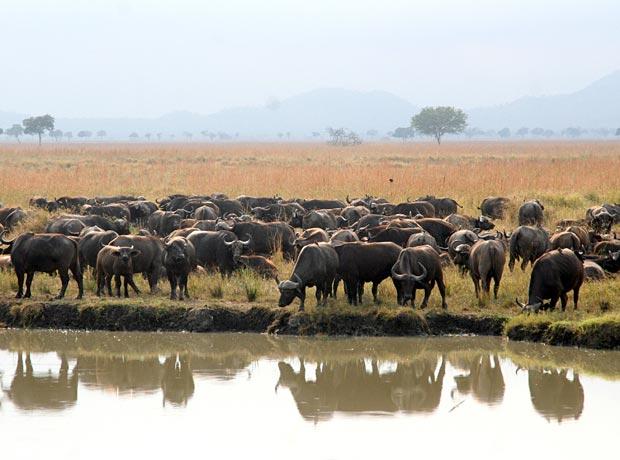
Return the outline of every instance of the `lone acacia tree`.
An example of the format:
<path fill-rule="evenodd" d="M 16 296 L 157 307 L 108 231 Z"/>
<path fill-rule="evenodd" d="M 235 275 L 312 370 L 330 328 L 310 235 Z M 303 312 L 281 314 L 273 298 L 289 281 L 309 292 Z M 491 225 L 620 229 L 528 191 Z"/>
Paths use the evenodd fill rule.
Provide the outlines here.
<path fill-rule="evenodd" d="M 24 134 L 33 135 L 38 135 L 39 146 L 42 141 L 42 136 L 46 131 L 51 132 L 54 130 L 54 124 L 55 122 L 54 117 L 48 114 L 42 116 L 32 117 L 26 119 L 22 121 L 24 128 Z"/>
<path fill-rule="evenodd" d="M 426 135 L 433 136 L 437 141 L 439 145 L 444 134 L 455 134 L 463 132 L 467 125 L 467 115 L 460 109 L 452 107 L 442 106 L 438 107 L 425 107 L 416 115 L 411 119 L 411 125 L 416 131 Z"/>
<path fill-rule="evenodd" d="M 15 137 L 18 143 L 20 143 L 21 142 L 19 138 L 23 133 L 24 131 L 22 125 L 18 124 L 13 124 L 12 127 L 7 129 L 5 133 L 6 135 Z"/>

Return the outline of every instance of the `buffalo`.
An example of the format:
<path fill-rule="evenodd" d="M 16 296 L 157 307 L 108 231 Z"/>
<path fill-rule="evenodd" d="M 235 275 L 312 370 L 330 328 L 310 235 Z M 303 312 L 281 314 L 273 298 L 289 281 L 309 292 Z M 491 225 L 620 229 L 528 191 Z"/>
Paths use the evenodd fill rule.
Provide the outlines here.
<path fill-rule="evenodd" d="M 339 243 L 332 243 L 339 257 L 338 277 L 344 281 L 349 303 L 355 305 L 362 302 L 363 286 L 365 282 L 371 282 L 373 299 L 377 303 L 377 290 L 380 283 L 391 275 L 391 270 L 399 255 L 402 248 L 398 245 L 390 242 L 374 243 L 364 243 L 360 242 L 350 243 Z"/>
<path fill-rule="evenodd" d="M 115 280 L 116 297 L 121 297 L 121 277 L 123 277 L 124 283 L 124 296 L 129 298 L 128 286 L 131 286 L 138 295 L 140 292 L 133 280 L 134 269 L 133 268 L 133 259 L 140 255 L 140 251 L 130 247 L 105 245 L 99 252 L 97 256 L 96 267 L 97 290 L 95 295 L 100 296 L 107 285 L 108 295 L 112 296 L 111 280 L 113 276 Z"/>
<path fill-rule="evenodd" d="M 434 237 L 438 245 L 442 247 L 446 247 L 449 237 L 458 230 L 455 226 L 441 219 L 435 218 L 424 218 L 416 220 L 416 222 L 421 228 Z"/>
<path fill-rule="evenodd" d="M 6 207 L 4 208 L 0 208 L 0 224 L 5 228 L 9 230 L 13 229 L 13 228 L 27 217 L 26 211 L 23 211 L 21 207 Z"/>
<path fill-rule="evenodd" d="M 102 247 L 106 245 L 119 236 L 116 232 L 109 230 L 106 231 L 99 229 L 99 231 L 91 231 L 81 237 L 78 246 L 80 260 L 80 264 L 83 270 L 89 266 L 96 270 L 97 258 L 98 254 Z"/>
<path fill-rule="evenodd" d="M 530 280 L 527 305 L 516 300 L 517 304 L 524 310 L 537 312 L 542 309 L 554 309 L 559 298 L 562 310 L 565 311 L 567 300 L 567 293 L 573 290 L 573 299 L 575 311 L 578 307 L 579 291 L 584 280 L 584 268 L 582 262 L 573 251 L 564 249 L 550 251 L 543 255 L 534 263 Z M 550 299 L 550 303 L 544 304 L 545 299 Z"/>
<path fill-rule="evenodd" d="M 417 201 L 424 201 L 428 202 L 434 206 L 436 217 L 444 218 L 451 214 L 456 214 L 458 210 L 457 208 L 463 208 L 455 199 L 444 197 L 438 198 L 433 195 L 428 195 L 423 197 L 419 197 Z"/>
<path fill-rule="evenodd" d="M 391 269 L 391 275 L 397 290 L 397 300 L 400 305 L 404 305 L 409 301 L 411 301 L 412 308 L 415 308 L 415 294 L 417 289 L 424 289 L 424 298 L 420 307 L 422 309 L 426 308 L 432 290 L 436 283 L 442 299 L 442 308 L 447 309 L 445 297 L 445 285 L 443 279 L 443 274 L 439 254 L 429 245 L 409 247 L 402 250 L 396 262 Z"/>
<path fill-rule="evenodd" d="M 539 200 L 532 200 L 526 202 L 522 204 L 518 211 L 518 221 L 521 226 L 525 225 L 529 225 L 533 226 L 535 225 L 539 226 L 543 224 L 544 217 L 543 210 L 544 212 L 544 207 Z"/>
<path fill-rule="evenodd" d="M 31 298 L 31 286 L 35 272 L 52 273 L 57 271 L 61 279 L 62 287 L 56 298 L 60 299 L 64 297 L 69 281 L 69 272 L 70 270 L 78 286 L 78 300 L 83 297 L 83 278 L 79 260 L 77 242 L 69 237 L 60 234 L 38 233 L 24 233 L 12 240 L 3 240 L 4 232 L 0 236 L 0 243 L 8 245 L 11 249 L 11 261 L 17 277 L 18 287 L 16 298 Z M 25 275 L 26 277 L 26 291 L 23 290 Z"/>
<path fill-rule="evenodd" d="M 231 275 L 238 265 L 238 258 L 251 247 L 251 237 L 242 242 L 233 232 L 225 230 L 218 231 L 199 231 L 191 233 L 187 238 L 190 243 L 194 246 L 196 254 L 197 263 L 207 269 L 218 269 L 222 275 Z"/>
<path fill-rule="evenodd" d="M 178 296 L 179 300 L 184 300 L 184 296 L 189 298 L 189 294 L 187 285 L 188 281 L 189 273 L 196 268 L 197 264 L 196 259 L 196 251 L 192 243 L 185 238 L 181 237 L 175 237 L 168 240 L 164 245 L 163 258 L 163 263 L 171 287 L 170 299 L 175 300 L 177 297 L 177 284 L 179 292 Z"/>
<path fill-rule="evenodd" d="M 339 227 L 337 219 L 333 214 L 325 210 L 313 210 L 303 215 L 302 222 L 302 229 L 316 228 L 320 228 L 326 230 L 334 230 Z"/>
<path fill-rule="evenodd" d="M 478 208 L 481 212 L 482 215 L 489 217 L 492 219 L 503 219 L 505 214 L 506 209 L 511 201 L 507 198 L 503 197 L 496 197 L 492 196 L 484 199 L 483 200 Z"/>
<path fill-rule="evenodd" d="M 236 234 L 238 238 L 244 238 L 251 237 L 251 245 L 249 250 L 259 255 L 271 255 L 277 251 L 281 250 L 285 259 L 289 260 L 293 260 L 295 256 L 295 234 L 293 228 L 287 224 L 283 222 L 264 223 L 258 222 L 234 222 L 232 226 L 224 222 L 219 222 L 216 226 L 217 229 L 222 229 L 231 231 Z"/>
<path fill-rule="evenodd" d="M 168 235 L 173 231 L 181 227 L 181 223 L 182 217 L 174 211 L 164 211 L 158 210 L 149 216 L 147 227 L 153 234 L 164 237 Z"/>
<path fill-rule="evenodd" d="M 325 305 L 327 301 L 327 297 L 332 291 L 333 284 L 339 264 L 339 258 L 336 251 L 329 243 L 318 243 L 303 247 L 295 264 L 290 279 L 282 282 L 277 285 L 280 292 L 279 306 L 284 307 L 290 304 L 297 296 L 300 300 L 299 311 L 303 311 L 306 293 L 305 292 L 306 287 L 311 287 L 316 286 L 316 292 L 317 306 L 321 304 Z"/>
<path fill-rule="evenodd" d="M 402 214 L 408 216 L 415 216 L 419 214 L 424 217 L 432 218 L 436 216 L 436 212 L 434 206 L 430 203 L 426 201 L 416 201 L 414 202 L 405 202 L 397 204 L 390 212 L 391 215 L 398 214 Z"/>
<path fill-rule="evenodd" d="M 592 228 L 596 233 L 610 233 L 616 217 L 616 215 L 609 212 L 607 208 L 600 206 L 595 206 L 588 209 L 586 213 L 586 220 Z"/>
<path fill-rule="evenodd" d="M 238 257 L 238 265 L 256 273 L 263 278 L 268 279 L 272 279 L 279 283 L 278 274 L 278 270 L 272 261 L 262 256 L 252 255 L 242 255 Z"/>
<path fill-rule="evenodd" d="M 509 243 L 510 253 L 509 268 L 511 272 L 514 270 L 515 261 L 522 260 L 521 269 L 524 270 L 528 263 L 533 263 L 548 250 L 549 242 L 549 238 L 547 233 L 542 227 L 524 226 L 520 226 L 511 234 Z"/>
<path fill-rule="evenodd" d="M 163 243 L 158 237 L 154 236 L 126 235 L 121 235 L 112 241 L 107 245 L 122 247 L 132 247 L 140 253 L 137 256 L 132 258 L 132 267 L 134 273 L 142 273 L 147 277 L 151 294 L 157 292 L 157 286 L 162 270 L 162 263 Z"/>
<path fill-rule="evenodd" d="M 460 229 L 466 229 L 474 231 L 481 231 L 492 230 L 495 226 L 490 220 L 487 216 L 472 217 L 458 214 L 451 214 L 445 217 L 445 221 L 451 223 L 456 227 Z"/>
<path fill-rule="evenodd" d="M 467 267 L 475 287 L 476 297 L 480 299 L 480 287 L 486 296 L 489 296 L 491 280 L 494 280 L 494 298 L 497 299 L 497 297 L 506 260 L 505 247 L 503 242 L 495 240 L 480 240 L 473 245 L 469 251 Z"/>
<path fill-rule="evenodd" d="M 565 249 L 570 249 L 576 252 L 584 249 L 582 243 L 580 239 L 575 233 L 568 231 L 560 232 L 554 234 L 550 237 L 549 246 L 550 250 L 562 248 Z"/>

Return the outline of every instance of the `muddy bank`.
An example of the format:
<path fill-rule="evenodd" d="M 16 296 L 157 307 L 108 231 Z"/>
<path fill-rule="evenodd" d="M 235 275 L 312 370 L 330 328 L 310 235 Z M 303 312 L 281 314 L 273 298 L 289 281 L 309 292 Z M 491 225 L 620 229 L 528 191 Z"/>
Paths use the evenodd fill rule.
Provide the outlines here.
<path fill-rule="evenodd" d="M 234 305 L 220 305 L 199 307 L 175 306 L 154 307 L 141 305 L 123 304 L 90 305 L 76 302 L 0 303 L 0 325 L 7 327 L 123 331 L 249 332 L 303 336 L 326 335 L 365 336 L 418 336 L 460 334 L 499 336 L 505 335 L 512 340 L 605 349 L 620 349 L 620 315 L 611 315 L 578 322 L 554 321 L 542 315 L 512 317 L 487 314 L 460 314 L 438 311 L 419 312 L 407 308 L 323 309 L 301 312 L 264 306 Z"/>

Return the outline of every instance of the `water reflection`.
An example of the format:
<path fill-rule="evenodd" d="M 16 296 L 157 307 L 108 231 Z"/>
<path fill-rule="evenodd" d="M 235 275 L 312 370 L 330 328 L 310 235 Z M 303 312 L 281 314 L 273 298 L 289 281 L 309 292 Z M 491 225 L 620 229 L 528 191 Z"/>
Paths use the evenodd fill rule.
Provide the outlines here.
<path fill-rule="evenodd" d="M 242 379 L 252 386 L 254 368 L 263 369 L 276 391 L 275 398 L 291 397 L 299 414 L 306 420 L 316 422 L 332 419 L 335 414 L 419 414 L 446 413 L 469 399 L 479 405 L 502 406 L 506 397 L 506 387 L 529 391 L 533 412 L 550 421 L 578 420 L 584 411 L 585 395 L 579 374 L 602 375 L 611 380 L 620 378 L 620 353 L 583 351 L 524 344 L 508 344 L 498 339 L 479 338 L 409 339 L 383 338 L 353 339 L 322 339 L 276 338 L 259 335 L 221 334 L 135 334 L 39 332 L 0 330 L 0 373 L 5 400 L 20 411 L 67 409 L 77 404 L 79 393 L 97 390 L 112 395 L 160 395 L 161 406 L 187 407 L 201 390 L 201 382 L 208 381 L 229 385 Z"/>

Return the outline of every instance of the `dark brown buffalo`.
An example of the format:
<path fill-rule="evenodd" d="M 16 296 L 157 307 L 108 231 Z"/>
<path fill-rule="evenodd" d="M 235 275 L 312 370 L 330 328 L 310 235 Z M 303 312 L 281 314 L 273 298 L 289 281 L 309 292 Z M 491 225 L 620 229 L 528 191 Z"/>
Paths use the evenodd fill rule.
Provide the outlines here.
<path fill-rule="evenodd" d="M 302 222 L 302 229 L 317 228 L 321 228 L 325 230 L 334 230 L 338 228 L 338 222 L 336 216 L 324 210 L 312 210 L 303 215 Z"/>
<path fill-rule="evenodd" d="M 52 273 L 57 271 L 61 279 L 62 284 L 61 289 L 56 298 L 60 299 L 64 297 L 69 281 L 69 270 L 78 284 L 78 299 L 83 297 L 83 280 L 81 268 L 79 262 L 77 242 L 65 235 L 42 233 L 38 234 L 30 233 L 24 233 L 10 241 L 4 240 L 4 234 L 0 234 L 0 243 L 9 245 L 11 249 L 11 261 L 17 277 L 18 287 L 17 298 L 26 297 L 31 297 L 31 286 L 35 272 Z M 23 289 L 25 276 L 26 288 L 25 294 Z"/>
<path fill-rule="evenodd" d="M 478 208 L 481 212 L 482 215 L 489 217 L 493 219 L 503 219 L 505 214 L 506 209 L 510 202 L 509 198 L 501 197 L 495 197 L 491 196 L 484 199 Z"/>
<path fill-rule="evenodd" d="M 244 208 L 242 204 L 238 200 L 232 199 L 217 199 L 215 198 L 211 200 L 219 208 L 220 212 L 220 216 L 225 216 L 228 214 L 235 214 L 240 217 L 244 212 Z"/>
<path fill-rule="evenodd" d="M 343 209 L 340 214 L 339 223 L 339 227 L 348 227 L 352 226 L 359 221 L 362 217 L 370 214 L 369 210 L 366 206 L 348 206 Z"/>
<path fill-rule="evenodd" d="M 280 292 L 279 306 L 284 307 L 288 305 L 296 298 L 300 298 L 300 304 L 299 311 L 303 311 L 306 293 L 305 288 L 316 286 L 316 292 L 317 306 L 321 304 L 325 305 L 331 292 L 338 268 L 339 259 L 335 249 L 328 243 L 317 243 L 303 247 L 296 262 L 290 279 L 282 282 L 277 285 Z"/>
<path fill-rule="evenodd" d="M 352 227 L 356 232 L 364 228 L 377 227 L 380 223 L 386 219 L 386 216 L 379 214 L 369 214 L 360 218 Z"/>
<path fill-rule="evenodd" d="M 616 273 L 620 271 L 620 250 L 614 252 L 610 251 L 607 254 L 598 256 L 586 256 L 586 260 L 587 259 L 597 264 L 604 270 L 610 273 Z"/>
<path fill-rule="evenodd" d="M 158 210 L 157 204 L 153 202 L 144 200 L 138 200 L 136 201 L 129 201 L 125 203 L 130 213 L 130 221 L 134 223 L 139 223 L 143 225 L 147 222 L 149 216 L 154 212 Z"/>
<path fill-rule="evenodd" d="M 405 247 L 410 237 L 415 234 L 419 234 L 424 231 L 420 228 L 398 228 L 396 227 L 392 228 L 388 227 L 376 233 L 373 233 L 368 239 L 369 242 L 377 243 L 378 242 L 392 242 L 397 244 L 402 247 Z"/>
<path fill-rule="evenodd" d="M 604 208 L 614 217 L 614 223 L 616 224 L 620 223 L 620 204 L 618 203 L 606 203 L 601 206 Z"/>
<path fill-rule="evenodd" d="M 247 235 L 245 241 L 240 241 L 235 233 L 225 230 L 218 231 L 200 231 L 194 232 L 187 237 L 188 241 L 193 244 L 196 252 L 196 259 L 198 264 L 209 270 L 215 269 L 219 270 L 221 274 L 230 276 L 234 270 L 238 267 L 238 258 L 251 247 L 251 239 Z"/>
<path fill-rule="evenodd" d="M 609 240 L 601 241 L 595 244 L 593 249 L 593 253 L 599 255 L 603 255 L 609 252 L 613 252 L 620 251 L 620 240 L 616 239 L 612 239 L 614 240 Z"/>
<path fill-rule="evenodd" d="M 244 195 L 240 195 L 235 199 L 240 202 L 244 208 L 246 212 L 249 212 L 252 208 L 269 206 L 269 205 L 277 203 L 282 200 L 282 197 L 277 196 L 269 197 L 256 197 Z"/>
<path fill-rule="evenodd" d="M 216 225 L 218 222 L 217 218 L 216 220 L 199 220 L 194 223 L 193 227 L 199 229 L 199 230 L 214 231 L 216 230 Z"/>
<path fill-rule="evenodd" d="M 546 231 L 542 227 L 526 226 L 520 226 L 511 234 L 509 243 L 510 253 L 509 268 L 512 273 L 516 261 L 522 260 L 521 269 L 524 271 L 528 263 L 534 264 L 535 261 L 546 252 L 549 246 L 549 237 Z"/>
<path fill-rule="evenodd" d="M 216 220 L 219 216 L 217 211 L 213 207 L 205 205 L 202 205 L 195 210 L 193 214 L 193 218 L 197 220 Z"/>
<path fill-rule="evenodd" d="M 605 271 L 600 265 L 595 262 L 591 260 L 586 260 L 583 262 L 584 266 L 584 280 L 589 281 L 596 281 L 605 279 L 606 276 Z"/>
<path fill-rule="evenodd" d="M 570 249 L 576 252 L 585 249 L 582 244 L 578 236 L 572 232 L 566 231 L 553 234 L 550 238 L 549 245 L 549 249 L 557 249 L 561 248 L 566 249 Z"/>
<path fill-rule="evenodd" d="M 573 251 L 564 249 L 550 251 L 543 255 L 534 263 L 530 280 L 527 305 L 516 301 L 519 306 L 524 310 L 537 312 L 542 309 L 554 309 L 559 298 L 562 310 L 564 312 L 568 300 L 567 293 L 573 290 L 574 309 L 578 308 L 579 291 L 584 279 L 584 268 L 582 262 Z M 543 302 L 547 299 L 551 299 L 547 305 Z"/>
<path fill-rule="evenodd" d="M 24 220 L 27 216 L 26 212 L 20 207 L 6 207 L 4 208 L 0 208 L 0 224 L 5 228 L 9 230 L 13 229 L 17 224 Z"/>
<path fill-rule="evenodd" d="M 181 223 L 182 217 L 174 211 L 164 211 L 158 210 L 149 216 L 147 227 L 153 234 L 165 237 L 175 230 L 181 228 Z"/>
<path fill-rule="evenodd" d="M 133 265 L 133 259 L 140 255 L 140 251 L 132 247 L 114 246 L 105 245 L 99 252 L 97 256 L 96 266 L 97 280 L 97 288 L 96 295 L 100 297 L 107 286 L 108 295 L 112 296 L 111 280 L 114 276 L 116 294 L 117 298 L 121 296 L 121 277 L 123 277 L 124 285 L 124 296 L 129 297 L 128 286 L 131 286 L 137 294 L 141 294 L 133 279 L 134 270 Z"/>
<path fill-rule="evenodd" d="M 232 226 L 224 222 L 219 222 L 215 228 L 227 230 L 234 232 L 239 239 L 251 237 L 250 251 L 260 255 L 271 255 L 280 249 L 287 260 L 293 260 L 295 256 L 295 234 L 293 228 L 287 224 L 283 222 L 264 223 L 258 222 L 234 222 Z"/>
<path fill-rule="evenodd" d="M 587 210 L 586 215 L 586 220 L 592 228 L 596 233 L 610 233 L 612 227 L 617 216 L 609 212 L 607 208 L 600 206 L 593 206 Z"/>
<path fill-rule="evenodd" d="M 102 247 L 106 245 L 119 236 L 116 232 L 109 230 L 105 231 L 102 230 L 98 231 L 92 231 L 81 237 L 78 246 L 81 267 L 83 271 L 89 266 L 96 270 L 97 258 L 98 254 Z"/>
<path fill-rule="evenodd" d="M 492 230 L 495 226 L 488 217 L 484 216 L 474 217 L 464 215 L 456 214 L 451 214 L 445 217 L 445 221 L 452 224 L 456 227 L 460 229 L 464 229 L 481 231 Z"/>
<path fill-rule="evenodd" d="M 75 219 L 79 220 L 87 227 L 91 227 L 96 226 L 104 230 L 111 230 L 116 232 L 120 235 L 124 235 L 129 234 L 129 222 L 124 219 L 110 219 L 102 216 L 92 215 L 86 216 L 71 214 L 64 214 L 59 217 L 61 219 Z"/>
<path fill-rule="evenodd" d="M 415 308 L 415 297 L 417 289 L 424 289 L 424 298 L 420 307 L 422 309 L 426 308 L 432 290 L 436 283 L 442 298 L 442 306 L 445 310 L 447 306 L 445 299 L 445 287 L 443 279 L 443 274 L 439 254 L 429 245 L 409 247 L 402 250 L 396 262 L 391 269 L 391 275 L 397 290 L 397 297 L 399 305 L 406 305 L 410 300 L 412 308 Z"/>
<path fill-rule="evenodd" d="M 72 197 L 68 196 L 64 196 L 59 198 L 55 199 L 56 204 L 57 202 L 58 207 L 66 210 L 77 211 L 84 205 L 88 202 L 88 197 L 78 196 Z"/>
<path fill-rule="evenodd" d="M 451 214 L 455 214 L 458 212 L 458 208 L 463 208 L 455 199 L 444 197 L 438 198 L 433 195 L 427 195 L 427 196 L 418 198 L 417 202 L 418 201 L 424 201 L 428 202 L 432 204 L 435 210 L 435 214 L 437 217 L 444 218 Z"/>
<path fill-rule="evenodd" d="M 278 274 L 278 269 L 272 261 L 262 256 L 252 255 L 247 256 L 243 255 L 238 258 L 239 265 L 255 272 L 260 276 L 266 279 L 272 279 L 279 283 Z"/>
<path fill-rule="evenodd" d="M 397 204 L 390 212 L 391 215 L 397 214 L 401 214 L 412 217 L 418 215 L 418 214 L 424 217 L 431 218 L 436 217 L 436 212 L 434 206 L 430 203 L 426 201 L 416 201 L 414 202 L 405 202 Z"/>
<path fill-rule="evenodd" d="M 391 269 L 398 257 L 402 248 L 398 245 L 390 242 L 378 243 L 367 243 L 358 242 L 354 243 L 332 243 L 339 257 L 338 275 L 344 282 L 349 303 L 355 305 L 362 302 L 363 287 L 365 282 L 371 282 L 374 302 L 378 302 L 377 291 L 379 284 L 391 275 Z"/>
<path fill-rule="evenodd" d="M 87 199 L 87 204 L 96 205 L 105 205 L 113 203 L 121 203 L 131 201 L 136 201 L 145 200 L 145 198 L 141 196 L 125 195 L 114 195 L 112 196 L 97 196 L 88 200 Z"/>
<path fill-rule="evenodd" d="M 110 242 L 108 245 L 122 247 L 132 247 L 141 253 L 132 260 L 134 273 L 141 273 L 145 275 L 148 281 L 151 293 L 156 292 L 159 279 L 162 272 L 162 262 L 163 244 L 160 238 L 156 236 L 126 235 L 121 235 Z"/>
<path fill-rule="evenodd" d="M 175 237 L 182 237 L 186 238 L 187 237 L 192 233 L 198 231 L 200 231 L 200 229 L 195 227 L 184 227 L 186 228 L 182 228 L 175 230 L 168 235 L 164 240 L 168 241 Z"/>
<path fill-rule="evenodd" d="M 293 202 L 291 203 L 275 203 L 260 207 L 255 207 L 251 209 L 252 213 L 256 216 L 257 219 L 267 222 L 281 221 L 290 223 L 295 226 L 302 226 L 300 225 L 296 225 L 303 215 L 306 214 L 306 210 L 298 203 Z"/>
<path fill-rule="evenodd" d="M 466 261 L 458 256 L 457 247 L 464 245 L 471 247 L 474 244 L 479 240 L 479 236 L 471 230 L 458 230 L 450 236 L 447 242 L 448 253 L 457 266 L 461 267 L 462 269 L 466 269 Z"/>
<path fill-rule="evenodd" d="M 592 250 L 592 244 L 591 240 L 590 235 L 586 227 L 582 226 L 568 226 L 565 230 L 573 233 L 579 238 L 581 245 L 586 251 Z"/>
<path fill-rule="evenodd" d="M 522 204 L 518 211 L 518 217 L 519 225 L 530 225 L 532 226 L 537 225 L 539 226 L 543 224 L 544 216 L 544 207 L 539 200 L 532 200 Z"/>
<path fill-rule="evenodd" d="M 428 233 L 434 237 L 438 245 L 446 248 L 448 239 L 453 233 L 457 231 L 456 227 L 448 222 L 438 218 L 423 218 L 415 220 L 417 224 Z"/>
<path fill-rule="evenodd" d="M 171 290 L 170 297 L 173 300 L 177 298 L 177 284 L 179 292 L 178 299 L 183 301 L 185 296 L 189 298 L 188 288 L 187 288 L 189 273 L 197 267 L 196 251 L 192 243 L 184 237 L 175 237 L 168 240 L 164 245 L 163 262 L 170 285 Z"/>
<path fill-rule="evenodd" d="M 494 281 L 494 298 L 497 299 L 504 268 L 506 261 L 506 249 L 503 242 L 495 240 L 480 240 L 473 245 L 469 251 L 468 262 L 468 269 L 475 288 L 476 297 L 480 300 L 480 283 L 483 293 L 488 297 L 490 294 L 491 279 Z"/>
<path fill-rule="evenodd" d="M 75 218 L 57 218 L 48 222 L 45 228 L 45 233 L 57 233 L 69 236 L 75 236 L 79 235 L 82 230 L 86 227 L 84 223 L 80 220 Z"/>

